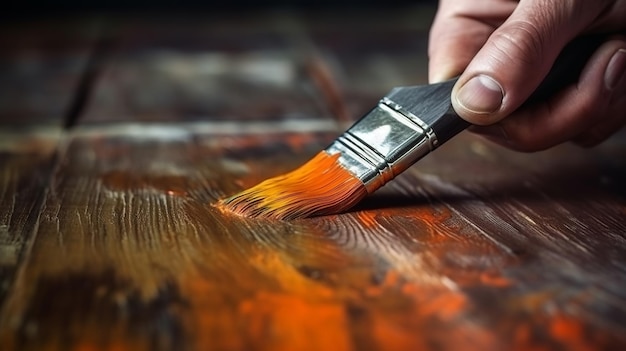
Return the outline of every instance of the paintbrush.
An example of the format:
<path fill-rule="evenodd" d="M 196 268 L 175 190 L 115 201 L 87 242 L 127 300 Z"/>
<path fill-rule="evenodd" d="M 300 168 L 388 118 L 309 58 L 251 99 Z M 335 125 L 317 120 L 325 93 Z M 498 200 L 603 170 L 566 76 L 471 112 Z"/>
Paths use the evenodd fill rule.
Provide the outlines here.
<path fill-rule="evenodd" d="M 250 217 L 261 217 L 284 220 L 306 217 L 339 213 L 351 208 L 367 195 L 372 193 L 467 127 L 469 123 L 459 117 L 451 106 L 451 91 L 457 79 L 453 79 L 437 84 L 394 88 L 368 113 L 322 151 L 301 167 L 289 173 L 269 179 L 249 189 L 220 201 L 219 206 L 239 215 Z M 599 36 L 588 36 L 576 39 L 562 51 L 546 78 L 525 104 L 544 99 L 576 80 L 588 59 L 604 40 Z"/>

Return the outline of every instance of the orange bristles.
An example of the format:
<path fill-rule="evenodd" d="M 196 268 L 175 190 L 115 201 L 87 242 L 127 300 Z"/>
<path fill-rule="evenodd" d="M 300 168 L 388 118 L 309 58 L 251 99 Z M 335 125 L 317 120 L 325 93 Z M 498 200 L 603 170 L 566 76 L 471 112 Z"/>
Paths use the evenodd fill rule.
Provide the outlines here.
<path fill-rule="evenodd" d="M 250 217 L 263 217 L 284 220 L 336 213 L 344 211 L 353 206 L 367 195 L 367 190 L 362 182 L 337 162 L 339 154 L 330 155 L 323 150 L 301 167 L 289 173 L 269 179 L 247 190 L 221 201 L 220 205 L 239 215 Z"/>

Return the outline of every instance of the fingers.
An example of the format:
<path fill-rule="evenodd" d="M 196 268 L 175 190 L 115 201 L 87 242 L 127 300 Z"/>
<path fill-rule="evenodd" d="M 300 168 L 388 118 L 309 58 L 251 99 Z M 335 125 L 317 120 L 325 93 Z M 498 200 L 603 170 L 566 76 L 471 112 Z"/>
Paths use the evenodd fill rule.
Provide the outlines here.
<path fill-rule="evenodd" d="M 452 94 L 452 102 L 459 115 L 474 124 L 488 127 L 471 127 L 476 131 L 499 143 L 518 150 L 533 151 L 544 149 L 571 139 L 584 146 L 592 146 L 603 140 L 626 123 L 626 79 L 623 74 L 626 69 L 626 40 L 622 38 L 613 40 L 600 47 L 588 63 L 577 84 L 570 86 L 540 105 L 518 109 L 535 90 L 550 69 L 560 51 L 570 40 L 589 29 L 624 30 L 622 15 L 626 2 L 590 1 L 578 1 L 558 2 L 546 0 L 484 0 L 480 1 L 442 0 L 430 33 L 429 50 L 429 81 L 434 82 L 448 79 L 463 72 Z"/>
<path fill-rule="evenodd" d="M 517 3 L 509 1 L 495 0 L 485 0 L 476 2 L 464 0 L 440 0 L 436 17 L 430 30 L 429 41 L 429 82 L 434 83 L 446 80 L 461 74 L 475 55 L 485 43 L 491 34 L 513 11 Z"/>
<path fill-rule="evenodd" d="M 506 118 L 493 125 L 485 127 L 474 127 L 473 131 L 486 136 L 493 141 L 511 148 L 522 151 L 535 151 L 542 150 L 566 141 L 573 140 L 584 146 L 592 146 L 600 142 L 618 130 L 626 121 L 626 38 L 615 38 L 602 45 L 590 59 L 583 71 L 577 84 L 568 87 L 542 104 L 525 107 L 515 112 Z"/>
<path fill-rule="evenodd" d="M 461 18 L 449 23 L 445 31 L 441 30 L 444 25 L 442 22 L 434 24 L 430 33 L 429 48 L 429 83 L 436 83 L 450 79 L 461 74 L 467 65 L 482 46 L 493 30 L 492 28 L 483 24 L 474 24 L 472 20 Z"/>
<path fill-rule="evenodd" d="M 459 79 L 452 93 L 453 106 L 459 115 L 473 124 L 486 125 L 498 122 L 516 110 L 531 94 L 545 77 L 562 48 L 585 28 L 602 9 L 598 2 L 566 2 L 567 6 L 558 1 L 536 1 L 522 0 L 507 20 L 493 32 L 485 44 L 471 61 Z"/>
<path fill-rule="evenodd" d="M 594 146 L 603 141 L 626 124 L 626 73 L 626 52 L 624 44 L 611 58 L 606 69 L 604 79 L 605 85 L 608 90 L 612 92 L 609 104 L 609 108 L 606 116 L 588 130 L 584 131 L 573 140 L 578 144 L 585 147 Z"/>

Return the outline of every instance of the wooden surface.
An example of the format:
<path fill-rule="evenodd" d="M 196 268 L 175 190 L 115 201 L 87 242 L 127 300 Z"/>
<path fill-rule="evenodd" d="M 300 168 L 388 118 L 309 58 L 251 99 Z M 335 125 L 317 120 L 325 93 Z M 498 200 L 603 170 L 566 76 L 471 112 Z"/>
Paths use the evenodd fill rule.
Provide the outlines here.
<path fill-rule="evenodd" d="M 344 122 L 370 107 L 390 86 L 425 82 L 425 39 L 432 8 L 417 7 L 382 16 L 377 12 L 346 15 L 269 13 L 256 17 L 162 18 L 104 20 L 102 55 L 95 66 L 87 97 L 75 117 L 67 111 L 60 120 L 54 103 L 36 107 L 43 112 L 28 127 L 5 124 L 0 134 L 0 344 L 5 350 L 612 350 L 626 347 L 626 136 L 624 131 L 593 150 L 564 145 L 541 153 L 521 154 L 499 148 L 468 133 L 461 134 L 347 213 L 285 222 L 239 218 L 211 206 L 219 199 L 301 165 L 341 133 Z M 58 93 L 75 99 L 77 83 Z M 62 121 L 74 118 L 75 127 L 61 131 Z"/>

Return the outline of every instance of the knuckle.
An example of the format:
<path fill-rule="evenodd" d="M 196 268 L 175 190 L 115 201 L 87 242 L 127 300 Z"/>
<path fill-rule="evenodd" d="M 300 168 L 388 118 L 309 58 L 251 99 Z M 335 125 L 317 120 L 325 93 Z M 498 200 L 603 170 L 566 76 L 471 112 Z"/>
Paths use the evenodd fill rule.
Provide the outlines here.
<path fill-rule="evenodd" d="M 529 66 L 542 65 L 545 57 L 545 44 L 546 40 L 545 36 L 535 24 L 525 21 L 515 21 L 495 32 L 492 37 L 495 50 L 500 54 L 502 64 L 509 64 Z"/>

